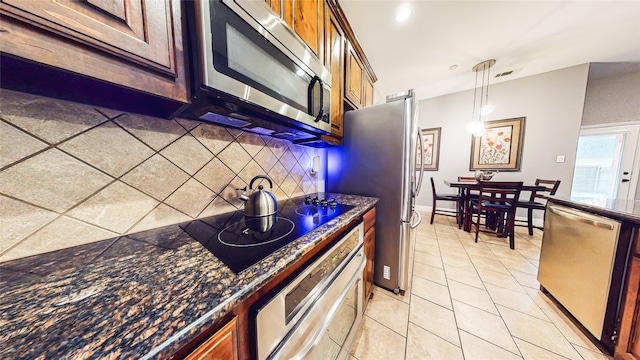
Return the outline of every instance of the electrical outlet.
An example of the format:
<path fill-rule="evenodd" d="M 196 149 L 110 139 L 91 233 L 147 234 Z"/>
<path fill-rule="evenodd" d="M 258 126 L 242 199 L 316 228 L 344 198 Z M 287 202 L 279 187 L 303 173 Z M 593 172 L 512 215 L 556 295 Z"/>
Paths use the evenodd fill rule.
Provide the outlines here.
<path fill-rule="evenodd" d="M 384 265 L 383 270 L 383 275 L 384 279 L 389 280 L 390 280 L 390 267 L 386 265 Z"/>

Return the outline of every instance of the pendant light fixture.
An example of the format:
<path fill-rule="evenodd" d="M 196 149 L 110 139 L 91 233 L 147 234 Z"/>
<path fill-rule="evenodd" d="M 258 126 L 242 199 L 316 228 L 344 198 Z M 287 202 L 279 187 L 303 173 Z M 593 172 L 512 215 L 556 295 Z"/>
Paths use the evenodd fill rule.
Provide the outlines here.
<path fill-rule="evenodd" d="M 490 72 L 490 68 L 496 63 L 496 59 L 491 59 L 482 62 L 476 65 L 471 70 L 476 73 L 475 82 L 472 116 L 472 120 L 467 126 L 467 131 L 471 132 L 474 136 L 478 137 L 483 135 L 485 131 L 484 122 L 483 124 L 482 116 L 490 113 L 494 109 L 488 102 Z M 478 77 L 481 76 L 480 89 L 478 86 Z"/>

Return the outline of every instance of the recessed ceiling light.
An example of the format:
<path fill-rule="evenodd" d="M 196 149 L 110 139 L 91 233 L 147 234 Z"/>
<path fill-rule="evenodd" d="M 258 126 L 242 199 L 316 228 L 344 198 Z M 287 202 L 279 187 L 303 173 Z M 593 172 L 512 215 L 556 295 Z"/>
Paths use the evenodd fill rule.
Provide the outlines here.
<path fill-rule="evenodd" d="M 396 21 L 400 23 L 406 21 L 409 17 L 411 13 L 411 9 L 405 7 L 399 9 L 396 16 Z"/>
<path fill-rule="evenodd" d="M 449 69 L 449 70 L 453 70 L 457 69 L 458 65 L 456 64 L 454 64 L 450 66 Z"/>

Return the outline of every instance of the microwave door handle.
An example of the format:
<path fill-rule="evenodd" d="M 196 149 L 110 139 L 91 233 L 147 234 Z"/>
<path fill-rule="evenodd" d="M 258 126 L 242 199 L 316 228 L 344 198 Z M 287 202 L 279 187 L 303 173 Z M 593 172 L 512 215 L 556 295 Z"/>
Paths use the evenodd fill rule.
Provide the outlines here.
<path fill-rule="evenodd" d="M 312 79 L 309 85 L 308 92 L 308 113 L 313 116 L 316 115 L 314 120 L 316 123 L 320 121 L 325 112 L 324 105 L 324 98 L 323 83 L 321 79 L 316 74 Z M 317 81 L 320 91 L 319 92 L 320 96 L 319 101 L 320 107 L 317 115 L 312 112 L 314 107 L 313 98 L 313 91 L 316 85 Z"/>

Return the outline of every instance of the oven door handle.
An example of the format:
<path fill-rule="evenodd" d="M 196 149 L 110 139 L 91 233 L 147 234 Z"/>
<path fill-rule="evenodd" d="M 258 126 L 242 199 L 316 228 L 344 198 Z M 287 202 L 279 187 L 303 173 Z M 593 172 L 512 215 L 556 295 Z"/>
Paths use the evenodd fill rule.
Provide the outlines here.
<path fill-rule="evenodd" d="M 327 329 L 339 308 L 342 303 L 348 295 L 350 290 L 357 282 L 362 281 L 361 274 L 367 262 L 363 261 L 362 262 L 354 276 L 331 307 L 324 319 L 322 325 L 317 329 L 313 335 L 308 338 L 309 340 L 304 343 L 299 351 L 288 359 L 297 360 L 304 359 L 305 355 L 317 345 L 321 337 Z M 354 257 L 352 260 L 358 257 L 363 257 L 362 248 Z"/>

